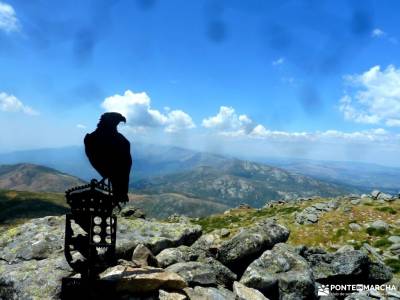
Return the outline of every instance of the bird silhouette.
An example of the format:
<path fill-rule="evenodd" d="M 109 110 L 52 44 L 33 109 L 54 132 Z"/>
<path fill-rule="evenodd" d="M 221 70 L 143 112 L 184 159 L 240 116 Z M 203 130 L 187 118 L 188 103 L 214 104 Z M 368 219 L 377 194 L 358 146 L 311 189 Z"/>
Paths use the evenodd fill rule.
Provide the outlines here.
<path fill-rule="evenodd" d="M 107 179 L 111 182 L 114 196 L 118 202 L 128 202 L 129 177 L 132 164 L 132 160 L 130 152 L 130 143 L 122 134 L 118 132 L 117 127 L 120 122 L 126 122 L 126 118 L 119 113 L 113 112 L 109 112 L 102 115 L 95 131 L 85 136 L 84 141 L 86 154 L 91 164 L 102 177 L 102 181 Z"/>

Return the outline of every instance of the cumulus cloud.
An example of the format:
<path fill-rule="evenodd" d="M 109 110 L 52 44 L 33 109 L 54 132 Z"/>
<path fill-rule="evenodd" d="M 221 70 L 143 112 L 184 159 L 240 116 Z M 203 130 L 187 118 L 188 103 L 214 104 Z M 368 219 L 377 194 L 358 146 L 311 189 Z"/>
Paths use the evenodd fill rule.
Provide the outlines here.
<path fill-rule="evenodd" d="M 212 129 L 223 135 L 227 135 L 236 136 L 246 135 L 251 132 L 256 125 L 253 122 L 248 116 L 244 114 L 240 115 L 236 114 L 234 107 L 221 106 L 219 112 L 214 116 L 207 118 L 203 119 L 202 126 L 206 128 Z"/>
<path fill-rule="evenodd" d="M 400 143 L 400 136 L 389 132 L 383 128 L 378 128 L 359 131 L 345 132 L 333 129 L 324 131 L 306 132 L 305 131 L 293 132 L 267 129 L 263 124 L 258 124 L 245 115 L 238 115 L 233 107 L 221 106 L 217 115 L 204 119 L 202 125 L 206 128 L 211 130 L 218 135 L 233 138 L 245 138 L 251 140 L 262 140 L 278 142 L 317 142 L 322 142 L 335 143 L 339 142 L 346 143 L 363 143 L 367 144 L 373 142 L 381 142 Z"/>
<path fill-rule="evenodd" d="M 39 113 L 35 110 L 28 106 L 23 104 L 18 98 L 13 95 L 10 95 L 4 92 L 0 92 L 0 111 L 9 112 L 20 112 L 24 113 L 28 115 L 38 115 Z"/>
<path fill-rule="evenodd" d="M 0 30 L 2 30 L 8 33 L 12 32 L 16 32 L 20 30 L 20 23 L 16 15 L 14 8 L 10 5 L 6 3 L 2 2 L 0 2 Z"/>
<path fill-rule="evenodd" d="M 145 92 L 137 93 L 128 90 L 122 95 L 117 94 L 106 98 L 101 105 L 106 111 L 114 111 L 123 114 L 127 119 L 128 124 L 136 128 L 152 128 L 163 127 L 166 132 L 176 132 L 185 129 L 195 128 L 195 125 L 190 115 L 180 110 L 170 110 L 165 114 L 151 107 L 151 99 Z"/>
<path fill-rule="evenodd" d="M 77 124 L 76 127 L 80 129 L 86 129 L 86 126 L 82 124 Z"/>
<path fill-rule="evenodd" d="M 304 141 L 315 142 L 343 142 L 350 143 L 359 142 L 363 143 L 378 142 L 400 142 L 399 137 L 389 132 L 382 128 L 379 128 L 361 131 L 345 132 L 337 130 L 331 130 L 311 132 L 292 132 L 268 130 L 262 125 L 257 125 L 248 136 L 251 138 L 260 139 L 290 142 Z"/>
<path fill-rule="evenodd" d="M 185 129 L 195 128 L 195 125 L 191 117 L 186 113 L 181 110 L 174 110 L 169 112 L 168 111 L 167 118 L 168 120 L 166 124 L 165 131 L 168 132 L 176 132 Z"/>
<path fill-rule="evenodd" d="M 339 108 L 344 115 L 345 119 L 359 123 L 374 124 L 383 124 L 387 126 L 400 126 L 400 70 L 391 64 L 385 69 L 381 71 L 381 67 L 378 65 L 371 68 L 367 71 L 361 74 L 345 76 L 345 81 L 349 87 L 345 94 L 340 101 Z"/>

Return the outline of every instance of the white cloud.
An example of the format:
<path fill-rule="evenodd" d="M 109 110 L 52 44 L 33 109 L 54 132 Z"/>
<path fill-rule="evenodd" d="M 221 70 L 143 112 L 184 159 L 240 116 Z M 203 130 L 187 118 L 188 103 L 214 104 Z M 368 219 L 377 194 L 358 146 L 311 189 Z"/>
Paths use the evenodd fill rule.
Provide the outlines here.
<path fill-rule="evenodd" d="M 376 28 L 372 30 L 371 35 L 374 38 L 382 38 L 388 41 L 393 44 L 398 44 L 398 41 L 396 37 L 390 35 L 384 31 L 378 28 Z"/>
<path fill-rule="evenodd" d="M 255 126 L 252 120 L 246 115 L 237 115 L 234 108 L 225 106 L 221 106 L 219 111 L 217 115 L 207 118 L 203 119 L 202 124 L 203 127 L 215 130 L 221 134 L 234 136 L 245 135 L 251 132 Z"/>
<path fill-rule="evenodd" d="M 400 136 L 389 132 L 383 128 L 378 128 L 366 130 L 348 132 L 332 129 L 332 130 L 308 132 L 303 131 L 293 132 L 267 129 L 263 124 L 258 124 L 246 115 L 238 115 L 233 107 L 221 106 L 217 115 L 204 119 L 201 126 L 214 131 L 213 132 L 218 135 L 234 139 L 262 140 L 274 142 L 303 143 L 305 142 L 310 143 L 360 143 L 370 144 L 372 142 L 380 142 L 400 144 Z M 400 126 L 400 120 L 393 118 L 391 126 Z M 366 118 L 369 116 L 358 116 Z"/>
<path fill-rule="evenodd" d="M 9 112 L 20 112 L 24 113 L 28 115 L 38 115 L 39 113 L 35 110 L 30 107 L 23 104 L 18 98 L 13 95 L 10 95 L 4 92 L 0 92 L 0 111 Z"/>
<path fill-rule="evenodd" d="M 388 119 L 385 123 L 387 126 L 392 127 L 400 127 L 400 119 Z"/>
<path fill-rule="evenodd" d="M 185 129 L 190 129 L 195 127 L 195 125 L 191 117 L 186 113 L 180 110 L 173 110 L 168 113 L 167 117 L 168 119 L 167 124 L 168 124 L 165 129 L 166 132 L 176 132 Z"/>
<path fill-rule="evenodd" d="M 374 124 L 384 124 L 387 126 L 398 126 L 400 118 L 400 70 L 390 64 L 385 70 L 381 70 L 380 66 L 378 65 L 371 68 L 367 71 L 363 73 L 349 76 L 345 76 L 345 80 L 349 87 L 349 89 L 346 94 L 340 101 L 339 109 L 343 114 L 346 119 L 359 123 Z"/>
<path fill-rule="evenodd" d="M 372 30 L 371 35 L 373 37 L 382 37 L 386 35 L 386 33 L 382 30 L 378 28 L 376 28 Z"/>
<path fill-rule="evenodd" d="M 249 135 L 250 138 L 279 141 L 292 142 L 304 141 L 315 142 L 353 142 L 361 142 L 365 143 L 374 142 L 380 142 L 395 141 L 400 142 L 399 138 L 382 128 L 378 128 L 374 129 L 361 131 L 345 132 L 337 130 L 331 130 L 311 132 L 297 132 L 275 131 L 269 130 L 261 125 L 257 125 Z"/>
<path fill-rule="evenodd" d="M 151 108 L 151 100 L 145 92 L 137 93 L 128 90 L 122 95 L 117 94 L 106 98 L 101 105 L 106 111 L 115 111 L 120 113 L 126 117 L 129 125 L 138 128 L 149 128 L 164 127 L 165 131 L 170 132 L 175 132 L 180 130 L 194 128 L 195 125 L 191 117 L 186 113 L 180 110 L 169 110 L 167 114 L 165 114 L 155 109 Z"/>
<path fill-rule="evenodd" d="M 275 66 L 277 66 L 283 64 L 285 62 L 285 58 L 283 57 L 281 57 L 277 59 L 273 61 L 272 60 L 272 65 Z"/>
<path fill-rule="evenodd" d="M 20 29 L 20 23 L 16 15 L 14 8 L 10 5 L 6 3 L 2 2 L 0 2 L 0 30 L 2 30 L 6 32 L 7 33 L 14 32 L 18 32 Z"/>
<path fill-rule="evenodd" d="M 82 124 L 77 124 L 76 127 L 80 129 L 86 129 L 86 126 Z"/>

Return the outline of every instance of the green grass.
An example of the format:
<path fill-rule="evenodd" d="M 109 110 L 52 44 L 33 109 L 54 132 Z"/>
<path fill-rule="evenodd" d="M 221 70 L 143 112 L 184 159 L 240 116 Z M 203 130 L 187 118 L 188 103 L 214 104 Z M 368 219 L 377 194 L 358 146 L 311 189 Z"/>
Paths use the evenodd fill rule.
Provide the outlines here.
<path fill-rule="evenodd" d="M 375 208 L 376 210 L 384 212 L 387 212 L 393 215 L 395 215 L 397 213 L 396 210 L 395 210 L 391 207 L 386 206 L 384 207 L 379 207 Z"/>
<path fill-rule="evenodd" d="M 67 212 L 67 206 L 64 194 L 58 193 L 41 193 L 27 192 L 4 190 L 0 190 L 0 224 L 8 224 L 19 223 L 23 220 L 51 215 L 60 215 Z"/>
<path fill-rule="evenodd" d="M 391 268 L 394 274 L 395 273 L 400 273 L 400 260 L 398 259 L 386 259 L 385 262 L 385 264 Z"/>
<path fill-rule="evenodd" d="M 376 228 L 370 227 L 366 229 L 366 231 L 369 235 L 374 236 L 383 236 L 387 234 L 389 232 L 384 228 Z"/>
<path fill-rule="evenodd" d="M 391 245 L 392 245 L 392 242 L 390 241 L 386 238 L 381 238 L 383 239 L 380 239 L 374 242 L 373 245 L 375 247 L 382 248 L 386 248 Z"/>
<path fill-rule="evenodd" d="M 335 234 L 335 237 L 338 238 L 345 235 L 347 232 L 345 229 L 341 228 L 337 230 Z"/>

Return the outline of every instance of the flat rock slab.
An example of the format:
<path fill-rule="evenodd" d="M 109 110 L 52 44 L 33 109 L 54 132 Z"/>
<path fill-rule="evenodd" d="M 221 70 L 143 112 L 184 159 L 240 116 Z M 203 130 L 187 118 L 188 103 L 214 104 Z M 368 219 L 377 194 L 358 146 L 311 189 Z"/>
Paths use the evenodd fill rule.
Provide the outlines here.
<path fill-rule="evenodd" d="M 140 243 L 149 248 L 154 255 L 156 255 L 166 248 L 177 247 L 181 245 L 190 245 L 194 242 L 201 236 L 202 230 L 201 226 L 181 223 L 172 223 L 157 221 L 150 221 L 142 219 L 132 219 L 120 218 L 118 219 L 117 234 L 117 254 L 122 258 L 126 258 L 130 259 L 133 250 Z"/>
<path fill-rule="evenodd" d="M 182 262 L 195 261 L 198 257 L 199 255 L 194 252 L 191 247 L 185 246 L 183 245 L 176 248 L 170 248 L 162 250 L 156 257 L 156 258 L 158 262 L 159 266 L 165 268 L 176 263 Z"/>
<path fill-rule="evenodd" d="M 167 271 L 176 273 L 186 280 L 187 283 L 191 286 L 200 285 L 204 286 L 217 285 L 217 275 L 214 269 L 209 265 L 204 263 L 198 262 L 186 262 L 182 263 L 177 263 L 166 268 Z"/>
<path fill-rule="evenodd" d="M 234 282 L 233 287 L 233 291 L 237 300 L 268 300 L 261 292 L 255 289 L 247 287 L 239 282 Z"/>
<path fill-rule="evenodd" d="M 8 262 L 9 263 L 16 263 L 34 259 L 38 260 L 47 258 L 51 256 L 59 256 L 63 255 L 64 242 L 65 220 L 65 216 L 50 216 L 42 218 L 33 219 L 23 224 L 10 229 L 4 232 L 0 236 L 0 259 Z"/>
<path fill-rule="evenodd" d="M 72 271 L 63 257 L 56 257 L 39 260 L 30 260 L 14 264 L 10 264 L 0 261 L 0 299 L 56 299 L 61 291 L 61 279 L 70 275 Z"/>
<path fill-rule="evenodd" d="M 117 292 L 124 293 L 143 294 L 156 291 L 160 289 L 175 290 L 179 290 L 187 287 L 187 282 L 182 277 L 175 273 L 162 270 L 164 269 L 150 267 L 140 268 L 133 268 L 119 265 L 106 270 L 100 274 L 100 279 L 106 281 L 112 281 L 115 285 L 115 289 Z"/>
<path fill-rule="evenodd" d="M 230 291 L 226 289 L 221 288 L 207 287 L 203 287 L 197 286 L 193 288 L 185 288 L 184 291 L 190 300 L 235 300 L 235 295 Z"/>

